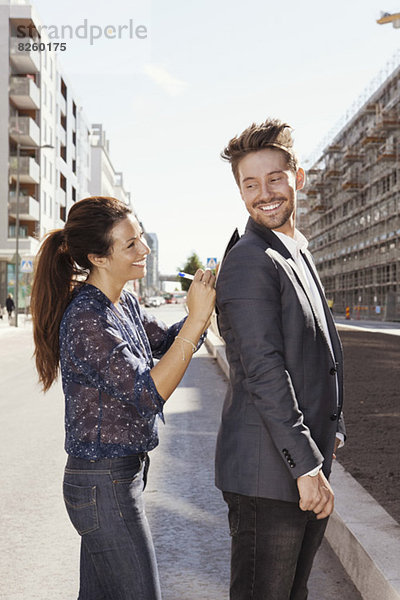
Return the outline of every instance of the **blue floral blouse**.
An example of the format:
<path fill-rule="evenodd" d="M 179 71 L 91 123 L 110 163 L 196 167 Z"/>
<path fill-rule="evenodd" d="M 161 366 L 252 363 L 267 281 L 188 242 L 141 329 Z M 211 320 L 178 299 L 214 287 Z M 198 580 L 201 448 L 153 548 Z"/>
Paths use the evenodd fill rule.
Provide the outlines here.
<path fill-rule="evenodd" d="M 158 393 L 150 373 L 153 366 L 153 357 L 161 358 L 171 345 L 183 324 L 184 320 L 169 327 L 142 310 L 135 296 L 126 291 L 122 292 L 118 310 L 99 289 L 89 284 L 84 284 L 77 291 L 64 313 L 60 327 L 60 361 L 63 389 L 65 396 L 65 423 L 66 433 L 65 448 L 67 453 L 78 458 L 93 459 L 120 457 L 153 449 L 158 443 L 157 425 L 159 416 L 163 419 L 164 400 Z"/>

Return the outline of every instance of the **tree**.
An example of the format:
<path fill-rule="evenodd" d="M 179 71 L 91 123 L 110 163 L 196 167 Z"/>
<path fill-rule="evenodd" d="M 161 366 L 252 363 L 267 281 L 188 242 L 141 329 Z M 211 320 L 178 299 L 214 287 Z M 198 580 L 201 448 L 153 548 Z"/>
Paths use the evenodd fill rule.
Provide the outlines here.
<path fill-rule="evenodd" d="M 204 269 L 204 267 L 199 258 L 195 252 L 190 256 L 188 257 L 183 267 L 179 268 L 179 270 L 194 275 L 199 268 Z M 178 280 L 180 281 L 182 290 L 188 291 L 192 280 L 184 279 L 178 276 Z"/>

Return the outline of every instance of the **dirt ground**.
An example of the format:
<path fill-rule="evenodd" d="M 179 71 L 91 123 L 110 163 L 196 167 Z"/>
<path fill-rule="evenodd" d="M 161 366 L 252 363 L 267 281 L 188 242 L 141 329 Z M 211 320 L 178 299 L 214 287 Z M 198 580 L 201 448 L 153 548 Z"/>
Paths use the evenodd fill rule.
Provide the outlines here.
<path fill-rule="evenodd" d="M 338 451 L 337 456 L 338 460 L 351 474 L 386 510 L 395 519 L 400 523 L 400 336 L 362 331 L 351 331 L 341 329 L 340 334 L 344 348 L 345 364 L 345 397 L 344 412 L 347 431 L 347 440 L 344 448 Z"/>

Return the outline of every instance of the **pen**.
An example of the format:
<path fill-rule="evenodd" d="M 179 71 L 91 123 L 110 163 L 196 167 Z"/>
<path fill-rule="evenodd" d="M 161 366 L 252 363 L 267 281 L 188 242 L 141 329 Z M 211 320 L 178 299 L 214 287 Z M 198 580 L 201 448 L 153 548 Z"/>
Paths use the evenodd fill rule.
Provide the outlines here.
<path fill-rule="evenodd" d="M 194 279 L 194 275 L 183 272 L 179 272 L 178 275 L 179 276 L 186 279 L 192 280 Z"/>

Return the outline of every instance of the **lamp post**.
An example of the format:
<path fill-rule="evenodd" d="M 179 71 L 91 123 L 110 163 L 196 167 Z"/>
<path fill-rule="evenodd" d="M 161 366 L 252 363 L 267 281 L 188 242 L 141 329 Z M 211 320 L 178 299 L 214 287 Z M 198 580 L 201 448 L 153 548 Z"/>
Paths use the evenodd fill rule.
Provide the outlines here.
<path fill-rule="evenodd" d="M 16 167 L 16 222 L 15 265 L 15 327 L 18 327 L 19 294 L 19 241 L 20 209 L 20 152 L 21 148 L 25 150 L 53 149 L 55 147 L 51 145 L 33 146 L 22 146 L 18 140 L 17 144 Z"/>

